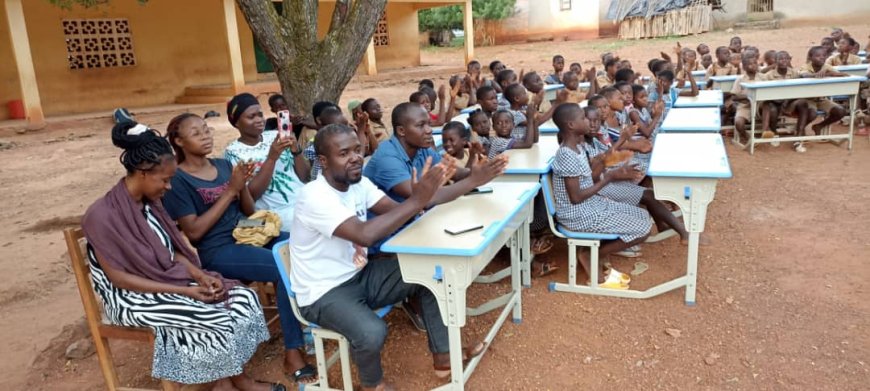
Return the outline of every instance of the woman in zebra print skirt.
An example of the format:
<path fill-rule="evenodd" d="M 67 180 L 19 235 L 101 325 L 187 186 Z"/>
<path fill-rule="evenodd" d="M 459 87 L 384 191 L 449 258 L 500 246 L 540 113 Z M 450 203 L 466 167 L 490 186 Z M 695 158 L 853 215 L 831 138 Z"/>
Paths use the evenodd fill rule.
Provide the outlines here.
<path fill-rule="evenodd" d="M 82 224 L 88 243 L 88 256 L 94 288 L 103 303 L 105 319 L 116 325 L 152 328 L 155 334 L 152 373 L 154 377 L 184 384 L 213 383 L 213 390 L 285 390 L 283 385 L 255 381 L 243 373 L 243 368 L 255 352 L 259 344 L 269 338 L 261 307 L 255 294 L 249 289 L 216 273 L 203 271 L 198 256 L 185 241 L 160 202 L 177 167 L 169 143 L 155 131 L 132 122 L 121 122 L 112 130 L 113 143 L 124 150 L 120 159 L 128 175 L 88 209 Z"/>

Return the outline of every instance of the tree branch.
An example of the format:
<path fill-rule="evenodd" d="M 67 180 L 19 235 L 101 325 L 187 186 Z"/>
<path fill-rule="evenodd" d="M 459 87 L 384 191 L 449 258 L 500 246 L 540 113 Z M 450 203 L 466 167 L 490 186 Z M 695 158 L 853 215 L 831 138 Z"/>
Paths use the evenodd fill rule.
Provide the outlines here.
<path fill-rule="evenodd" d="M 329 32 L 335 31 L 343 25 L 346 19 L 348 11 L 348 0 L 336 0 L 335 7 L 332 16 Z"/>

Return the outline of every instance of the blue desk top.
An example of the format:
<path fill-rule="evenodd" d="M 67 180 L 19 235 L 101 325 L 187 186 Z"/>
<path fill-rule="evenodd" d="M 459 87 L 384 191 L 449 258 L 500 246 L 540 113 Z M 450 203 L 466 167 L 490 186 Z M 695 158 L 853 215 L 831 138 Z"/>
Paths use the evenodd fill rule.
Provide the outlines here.
<path fill-rule="evenodd" d="M 420 217 L 404 228 L 381 246 L 381 251 L 392 253 L 434 255 L 465 257 L 475 256 L 483 252 L 517 214 L 530 202 L 540 189 L 540 183 L 522 182 L 491 182 L 485 186 L 493 188 L 493 193 L 464 196 L 451 202 L 433 207 Z M 484 230 L 453 236 L 442 231 L 447 227 L 437 221 L 453 216 L 484 225 Z M 496 220 L 482 221 L 475 215 L 492 216 L 492 208 L 485 208 L 489 205 L 496 205 L 506 211 Z"/>
<path fill-rule="evenodd" d="M 859 70 L 867 71 L 870 64 L 855 64 L 853 65 L 847 65 L 835 66 L 834 69 L 840 72 L 853 71 L 861 71 Z"/>
<path fill-rule="evenodd" d="M 813 85 L 822 84 L 853 83 L 862 82 L 868 79 L 863 76 L 848 76 L 846 77 L 810 78 L 800 78 L 781 80 L 760 81 L 748 82 L 742 85 L 747 89 L 758 89 L 782 87 Z"/>
<path fill-rule="evenodd" d="M 665 133 L 670 132 L 713 132 L 718 133 L 721 129 L 721 121 L 719 107 L 704 107 L 702 108 L 672 108 L 668 113 L 660 128 L 661 132 Z"/>
<path fill-rule="evenodd" d="M 564 85 L 562 84 L 548 84 L 544 86 L 544 91 L 547 92 L 545 91 L 559 90 L 564 88 Z"/>
<path fill-rule="evenodd" d="M 476 105 L 465 108 L 461 110 L 460 109 L 460 114 L 468 114 L 480 108 L 480 106 L 481 105 L 477 104 Z"/>
<path fill-rule="evenodd" d="M 737 81 L 735 80 L 741 76 L 739 75 L 728 75 L 724 76 L 711 76 L 713 77 L 709 78 L 715 82 L 727 82 L 732 81 L 730 82 Z"/>
<path fill-rule="evenodd" d="M 723 95 L 721 90 L 700 90 L 696 97 L 679 96 L 675 102 L 673 107 L 714 107 L 718 108 L 723 105 Z"/>
<path fill-rule="evenodd" d="M 647 174 L 652 177 L 716 178 L 732 178 L 732 173 L 722 138 L 719 134 L 705 133 L 670 133 L 657 135 L 651 157 L 650 164 Z"/>

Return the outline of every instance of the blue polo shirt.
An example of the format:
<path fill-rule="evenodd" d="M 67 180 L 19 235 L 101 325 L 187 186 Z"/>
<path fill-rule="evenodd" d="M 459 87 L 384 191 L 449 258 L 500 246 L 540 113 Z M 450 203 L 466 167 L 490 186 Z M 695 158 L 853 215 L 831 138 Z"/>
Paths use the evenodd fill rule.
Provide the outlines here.
<path fill-rule="evenodd" d="M 363 174 L 388 196 L 397 202 L 402 202 L 406 199 L 391 190 L 396 186 L 411 179 L 412 168 L 416 168 L 418 175 L 422 175 L 422 170 L 428 157 L 432 157 L 432 165 L 440 162 L 441 157 L 433 148 L 418 149 L 413 157 L 408 156 L 395 134 L 389 139 L 381 142 L 364 169 Z M 380 254 L 380 246 L 395 234 L 395 232 L 369 247 L 369 255 Z M 369 212 L 370 219 L 374 216 L 373 212 Z"/>
<path fill-rule="evenodd" d="M 363 173 L 368 178 L 380 189 L 390 197 L 397 202 L 402 202 L 406 199 L 391 190 L 396 186 L 411 179 L 412 168 L 416 168 L 419 177 L 427 159 L 432 156 L 432 165 L 440 163 L 441 157 L 433 148 L 418 149 L 414 157 L 409 157 L 396 136 L 395 135 L 380 144 L 365 167 Z"/>

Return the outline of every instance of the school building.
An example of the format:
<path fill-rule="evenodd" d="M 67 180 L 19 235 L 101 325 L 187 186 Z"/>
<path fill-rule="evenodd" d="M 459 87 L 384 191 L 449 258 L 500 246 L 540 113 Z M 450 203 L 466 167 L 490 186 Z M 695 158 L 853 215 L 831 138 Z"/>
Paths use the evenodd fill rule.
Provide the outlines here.
<path fill-rule="evenodd" d="M 272 72 L 271 65 L 258 47 L 242 14 L 233 0 L 149 0 L 144 6 L 135 0 L 110 0 L 92 9 L 76 7 L 68 11 L 52 5 L 46 0 L 0 0 L 0 120 L 26 116 L 30 126 L 41 126 L 48 116 L 109 110 L 115 107 L 142 107 L 181 103 L 218 103 L 258 83 L 258 73 Z M 389 0 L 358 71 L 364 74 L 376 74 L 378 70 L 420 65 L 417 10 L 455 4 L 463 6 L 466 37 L 465 58 L 473 58 L 473 37 L 471 0 Z M 321 0 L 318 18 L 318 34 L 325 35 L 336 2 Z"/>

